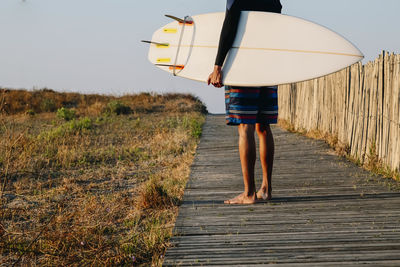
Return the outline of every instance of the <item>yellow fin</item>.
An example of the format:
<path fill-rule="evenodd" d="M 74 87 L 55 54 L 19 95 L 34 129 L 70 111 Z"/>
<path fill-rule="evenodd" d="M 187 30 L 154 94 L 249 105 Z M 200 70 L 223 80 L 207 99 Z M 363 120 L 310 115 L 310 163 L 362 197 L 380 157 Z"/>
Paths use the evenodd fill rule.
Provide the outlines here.
<path fill-rule="evenodd" d="M 165 28 L 163 29 L 164 33 L 177 33 L 177 28 Z"/>
<path fill-rule="evenodd" d="M 158 58 L 157 61 L 159 63 L 166 63 L 171 62 L 171 58 Z"/>
<path fill-rule="evenodd" d="M 168 44 L 156 44 L 156 47 L 159 48 L 168 48 L 171 46 Z"/>

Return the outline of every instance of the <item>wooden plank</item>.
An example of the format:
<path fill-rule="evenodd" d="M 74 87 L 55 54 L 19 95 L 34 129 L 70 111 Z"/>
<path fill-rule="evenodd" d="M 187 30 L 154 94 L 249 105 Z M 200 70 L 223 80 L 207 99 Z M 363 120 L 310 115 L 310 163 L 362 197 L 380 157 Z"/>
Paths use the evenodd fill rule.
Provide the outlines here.
<path fill-rule="evenodd" d="M 237 144 L 237 128 L 224 126 L 224 116 L 209 116 L 204 127 L 204 133 L 198 149 L 196 157 L 174 230 L 174 236 L 165 256 L 164 266 L 186 266 L 190 265 L 225 266 L 267 264 L 271 263 L 292 266 L 322 266 L 341 265 L 355 266 L 359 264 L 372 265 L 396 265 L 400 260 L 400 192 L 391 191 L 375 182 L 378 178 L 344 160 L 326 152 L 327 148 L 323 142 L 308 139 L 273 127 L 277 157 L 274 163 L 273 186 L 273 200 L 252 205 L 225 205 L 222 201 L 242 192 L 243 185 L 237 147 L 220 143 Z M 261 169 L 258 161 L 256 167 L 257 183 L 261 183 Z M 339 127 L 325 122 L 325 127 Z M 312 98 L 302 100 L 313 102 Z M 345 96 L 334 96 L 329 97 L 340 98 Z"/>
<path fill-rule="evenodd" d="M 362 80 L 362 81 L 361 85 L 364 93 L 363 102 L 364 109 L 362 114 L 363 118 L 362 140 L 362 147 L 361 154 L 358 155 L 359 158 L 362 158 L 362 162 L 364 162 L 365 158 L 368 153 L 368 141 L 369 143 L 368 134 L 368 128 L 370 127 L 369 123 L 370 101 L 371 94 L 370 90 L 371 89 L 366 86 L 366 75 L 363 66 L 359 62 L 358 67 L 360 72 L 360 76 Z"/>
<path fill-rule="evenodd" d="M 200 265 L 205 266 L 217 265 L 234 266 L 241 265 L 253 266 L 257 264 L 286 263 L 302 263 L 298 266 L 309 266 L 310 263 L 335 262 L 338 266 L 342 262 L 349 262 L 353 261 L 354 265 L 360 262 L 367 263 L 365 262 L 373 263 L 377 266 L 382 266 L 387 261 L 399 261 L 399 256 L 396 254 L 397 250 L 388 250 L 387 253 L 382 253 L 370 251 L 366 251 L 363 253 L 352 253 L 350 252 L 345 254 L 322 251 L 324 253 L 314 254 L 305 253 L 297 254 L 292 252 L 282 253 L 272 253 L 268 251 L 256 251 L 258 252 L 253 254 L 243 253 L 233 253 L 229 255 L 211 255 L 215 258 L 210 259 L 206 253 L 199 256 L 188 256 L 181 259 L 177 259 L 172 263 L 167 259 L 165 266 L 177 266 L 182 265 L 187 266 Z"/>

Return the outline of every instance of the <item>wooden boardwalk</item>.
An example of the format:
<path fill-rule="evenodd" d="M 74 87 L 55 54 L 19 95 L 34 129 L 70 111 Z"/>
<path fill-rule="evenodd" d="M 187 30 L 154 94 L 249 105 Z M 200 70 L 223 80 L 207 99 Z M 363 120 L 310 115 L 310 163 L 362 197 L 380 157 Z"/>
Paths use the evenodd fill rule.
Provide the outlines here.
<path fill-rule="evenodd" d="M 237 128 L 224 126 L 224 116 L 209 116 L 205 125 L 202 139 L 200 143 L 174 231 L 174 236 L 171 240 L 172 244 L 165 256 L 164 266 L 215 266 L 219 265 L 232 266 L 249 266 L 270 264 L 284 266 L 355 266 L 359 265 L 382 266 L 400 266 L 400 192 L 392 191 L 378 183 L 379 179 L 345 160 L 335 156 L 324 142 L 313 140 L 281 130 L 277 127 L 273 128 L 276 148 L 273 179 L 273 201 L 253 205 L 237 206 L 224 205 L 222 201 L 240 193 L 243 188 L 240 165 L 237 148 Z M 257 160 L 256 174 L 258 178 L 257 187 L 261 181 L 261 169 Z"/>

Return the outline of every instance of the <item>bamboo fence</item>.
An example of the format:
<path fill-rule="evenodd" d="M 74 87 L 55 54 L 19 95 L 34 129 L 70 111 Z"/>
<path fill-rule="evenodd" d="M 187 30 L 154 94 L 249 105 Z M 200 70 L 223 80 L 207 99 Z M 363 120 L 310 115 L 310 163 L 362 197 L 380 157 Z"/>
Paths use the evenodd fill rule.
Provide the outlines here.
<path fill-rule="evenodd" d="M 383 52 L 377 59 L 364 65 L 358 63 L 339 72 L 313 80 L 292 84 L 279 86 L 279 118 L 288 122 L 297 130 L 317 131 L 337 137 L 339 142 L 347 147 L 349 155 L 363 163 L 367 162 L 371 156 L 376 155 L 382 164 L 394 171 L 400 171 L 400 55 Z"/>

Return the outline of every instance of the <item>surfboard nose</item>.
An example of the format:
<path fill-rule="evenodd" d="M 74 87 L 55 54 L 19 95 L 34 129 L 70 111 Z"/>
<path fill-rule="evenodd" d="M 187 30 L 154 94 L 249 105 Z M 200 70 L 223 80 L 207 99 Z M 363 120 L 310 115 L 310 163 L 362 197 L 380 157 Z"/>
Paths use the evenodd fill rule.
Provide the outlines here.
<path fill-rule="evenodd" d="M 356 55 L 357 55 L 362 59 L 366 58 L 365 57 L 365 56 L 361 50 L 354 44 L 348 40 L 347 40 L 353 47 L 354 50 Z"/>

